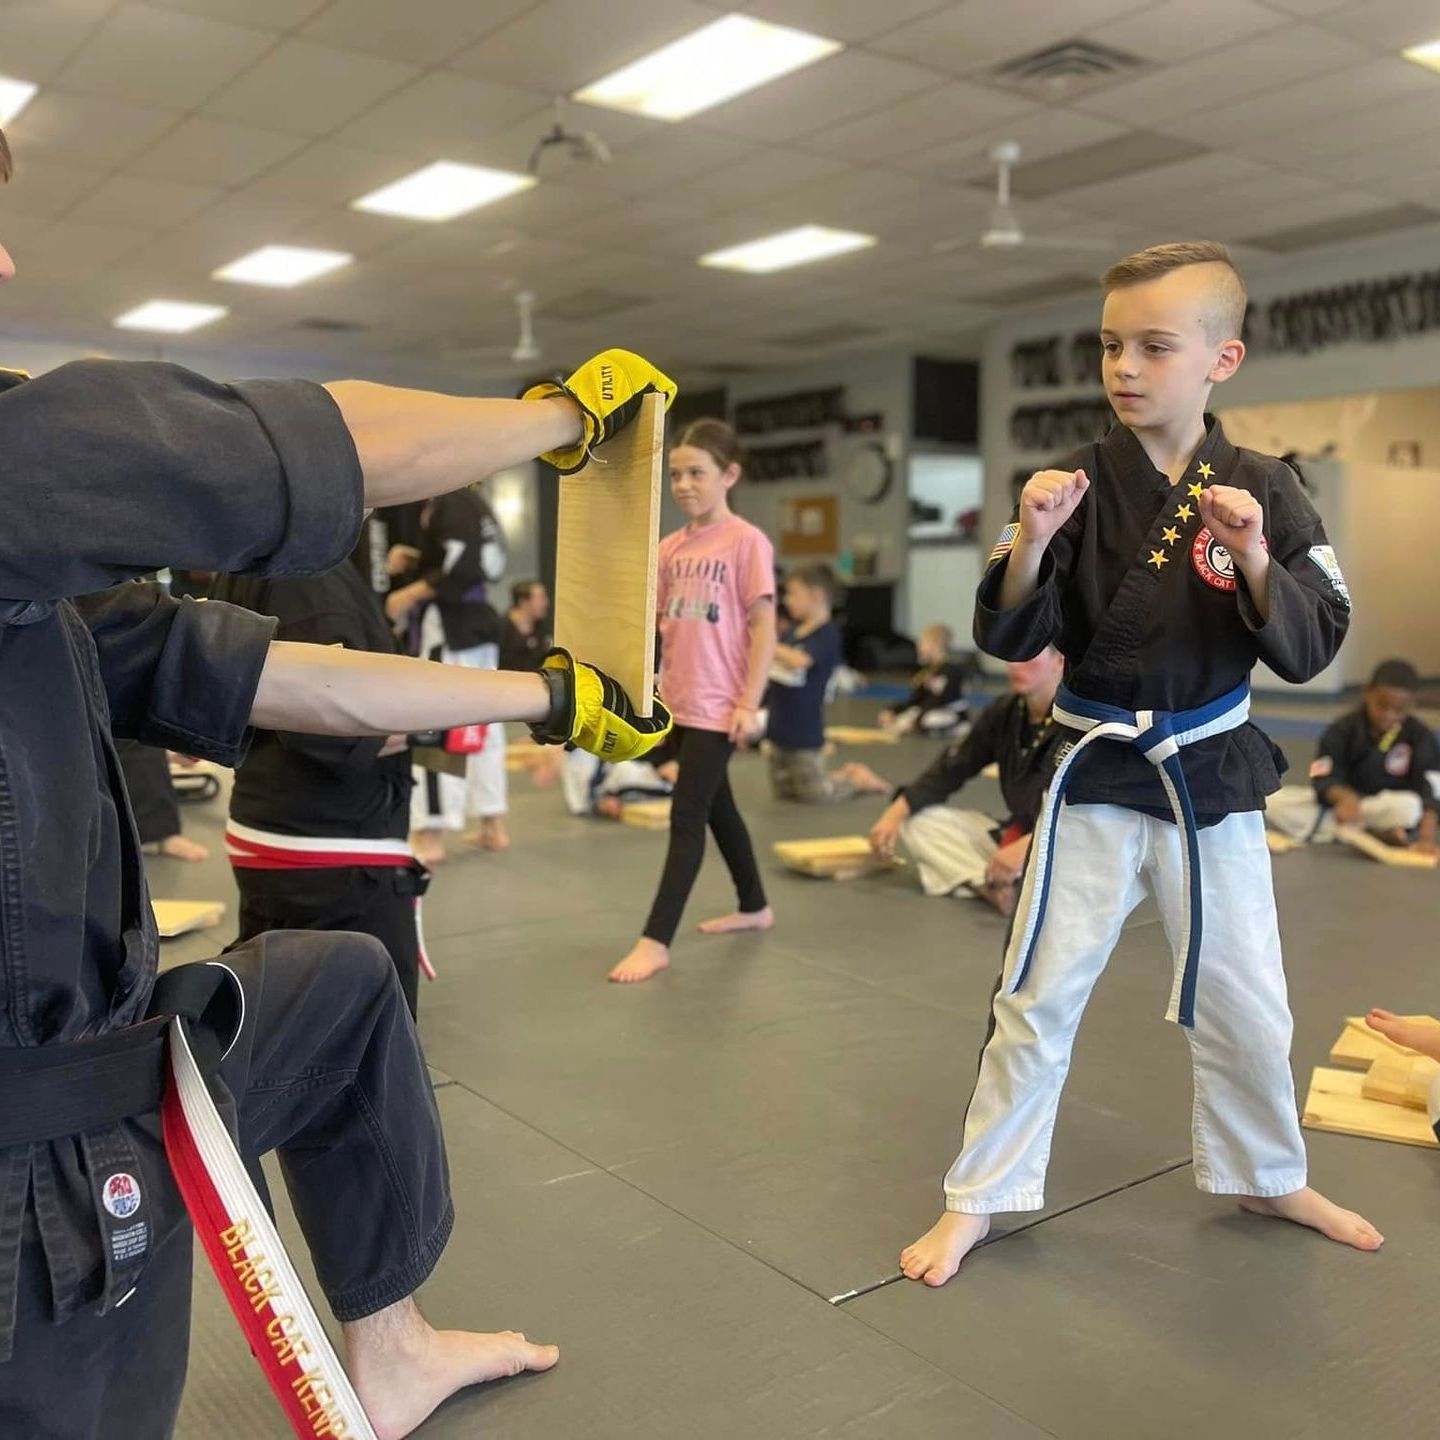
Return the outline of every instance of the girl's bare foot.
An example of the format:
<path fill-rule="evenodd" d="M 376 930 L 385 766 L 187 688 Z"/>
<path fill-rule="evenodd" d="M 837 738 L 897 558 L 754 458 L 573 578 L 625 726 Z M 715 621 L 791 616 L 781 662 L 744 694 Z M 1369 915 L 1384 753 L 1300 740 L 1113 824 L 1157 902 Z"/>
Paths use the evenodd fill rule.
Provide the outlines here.
<path fill-rule="evenodd" d="M 177 833 L 159 842 L 158 853 L 163 856 L 176 859 L 188 863 L 200 863 L 210 858 L 208 848 Z"/>
<path fill-rule="evenodd" d="M 434 869 L 445 863 L 448 858 L 445 848 L 442 833 L 436 830 L 420 830 L 413 833 L 411 842 L 413 851 L 417 859 L 428 869 Z"/>
<path fill-rule="evenodd" d="M 1239 1197 L 1240 1206 L 1251 1213 L 1289 1220 L 1316 1230 L 1333 1240 L 1366 1251 L 1378 1250 L 1383 1243 L 1383 1237 L 1377 1229 L 1361 1216 L 1336 1205 L 1311 1188 L 1306 1188 L 1278 1197 Z"/>
<path fill-rule="evenodd" d="M 627 955 L 610 973 L 608 978 L 613 982 L 624 983 L 633 983 L 646 980 L 669 966 L 670 960 L 668 947 L 646 937 L 642 937 Z"/>
<path fill-rule="evenodd" d="M 903 1251 L 900 1258 L 902 1272 L 908 1279 L 921 1280 L 928 1286 L 939 1287 L 954 1276 L 964 1258 L 989 1232 L 990 1216 L 947 1211 L 930 1231 Z"/>
<path fill-rule="evenodd" d="M 556 1364 L 560 1354 L 555 1346 L 529 1343 L 523 1334 L 507 1331 L 492 1334 L 434 1330 L 426 1322 L 411 1299 L 406 1299 L 362 1320 L 343 1325 L 347 1372 L 379 1440 L 400 1440 L 421 1424 L 443 1400 L 464 1387 L 528 1371 L 546 1371 Z"/>
<path fill-rule="evenodd" d="M 775 920 L 772 908 L 767 905 L 762 910 L 751 912 L 738 911 L 729 915 L 702 922 L 697 927 L 703 934 L 721 934 L 744 931 L 765 931 L 774 928 Z"/>
<path fill-rule="evenodd" d="M 1368 1025 L 1391 1041 L 1434 1059 L 1440 1062 L 1440 1023 L 1430 1019 L 1414 1020 L 1377 1008 L 1368 1012 L 1365 1020 Z"/>

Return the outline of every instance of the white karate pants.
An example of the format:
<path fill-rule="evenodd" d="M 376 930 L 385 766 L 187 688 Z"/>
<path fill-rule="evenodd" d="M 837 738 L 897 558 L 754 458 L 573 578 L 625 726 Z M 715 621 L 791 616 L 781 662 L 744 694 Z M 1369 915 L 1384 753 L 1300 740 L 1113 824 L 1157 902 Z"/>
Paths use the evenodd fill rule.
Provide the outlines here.
<path fill-rule="evenodd" d="M 1049 904 L 1025 983 L 1018 994 L 1010 994 L 1035 873 L 1028 867 L 980 1070 L 966 1119 L 962 1151 L 945 1178 L 946 1210 L 980 1214 L 1041 1209 L 1055 1116 L 1077 1031 L 1087 1000 L 1118 939 L 1123 923 L 1148 890 L 1157 898 L 1171 946 L 1163 956 L 1168 967 L 1182 926 L 1183 881 L 1179 836 L 1174 824 L 1108 805 L 1062 805 L 1056 828 Z M 1278 1197 L 1306 1184 L 1306 1161 L 1288 1056 L 1292 1031 L 1262 813 L 1248 811 L 1198 832 L 1205 916 L 1193 1029 L 1189 1031 L 1194 1089 L 1192 1132 L 1195 1180 L 1202 1191 Z"/>
<path fill-rule="evenodd" d="M 984 885 L 987 863 L 999 849 L 993 834 L 998 825 L 991 817 L 980 812 L 934 805 L 923 809 L 903 822 L 899 836 L 915 862 L 924 894 L 932 897 L 956 893 L 973 898 L 975 892 L 967 887 Z"/>
<path fill-rule="evenodd" d="M 1329 843 L 1334 841 L 1336 826 L 1333 810 L 1326 808 L 1323 813 L 1312 786 L 1284 786 L 1267 800 L 1266 819 L 1272 828 L 1300 842 Z M 1420 825 L 1423 814 L 1423 804 L 1420 796 L 1412 791 L 1388 790 L 1360 798 L 1360 823 L 1369 831 L 1412 830 Z"/>

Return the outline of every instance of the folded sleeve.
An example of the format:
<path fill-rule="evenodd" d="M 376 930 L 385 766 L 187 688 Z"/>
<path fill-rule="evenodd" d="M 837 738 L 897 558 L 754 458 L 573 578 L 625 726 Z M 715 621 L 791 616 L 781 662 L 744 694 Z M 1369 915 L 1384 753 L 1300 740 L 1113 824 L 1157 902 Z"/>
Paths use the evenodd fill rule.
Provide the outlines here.
<path fill-rule="evenodd" d="M 225 385 L 167 363 L 84 360 L 67 365 L 0 393 L 0 597 L 12 600 L 50 600 L 85 594 L 166 567 L 279 575 L 321 571 L 339 562 L 356 543 L 363 504 L 363 479 L 354 443 L 332 398 L 321 386 L 302 381 L 253 381 Z"/>

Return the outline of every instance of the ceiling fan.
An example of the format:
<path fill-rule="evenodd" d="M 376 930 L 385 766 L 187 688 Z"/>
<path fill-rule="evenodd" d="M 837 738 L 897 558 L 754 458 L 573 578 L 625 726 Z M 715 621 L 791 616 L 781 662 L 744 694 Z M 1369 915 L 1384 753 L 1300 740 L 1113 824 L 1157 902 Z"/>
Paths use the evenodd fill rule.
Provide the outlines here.
<path fill-rule="evenodd" d="M 1021 156 L 1021 147 L 1017 142 L 1006 141 L 995 144 L 989 152 L 989 158 L 996 168 L 997 189 L 995 202 L 991 209 L 986 227 L 975 240 L 956 238 L 938 242 L 931 248 L 934 254 L 949 253 L 976 245 L 989 251 L 1013 251 L 1021 248 L 1079 252 L 1111 250 L 1111 242 L 1046 235 L 1033 236 L 1026 232 L 1011 199 L 1011 173 Z"/>
<path fill-rule="evenodd" d="M 543 349 L 536 337 L 534 329 L 534 308 L 538 297 L 532 289 L 516 290 L 514 297 L 518 321 L 518 333 L 514 345 L 460 346 L 447 351 L 448 358 L 459 361 L 472 362 L 505 368 L 512 367 L 522 370 L 533 368 L 543 360 Z"/>

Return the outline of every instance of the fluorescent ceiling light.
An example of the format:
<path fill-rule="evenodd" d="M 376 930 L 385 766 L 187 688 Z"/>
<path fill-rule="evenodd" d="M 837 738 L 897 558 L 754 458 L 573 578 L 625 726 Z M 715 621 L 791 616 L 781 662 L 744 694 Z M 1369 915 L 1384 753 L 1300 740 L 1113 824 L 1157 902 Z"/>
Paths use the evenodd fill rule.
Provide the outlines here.
<path fill-rule="evenodd" d="M 352 208 L 369 212 L 432 221 L 448 220 L 535 185 L 535 177 L 447 161 L 438 161 L 355 201 Z"/>
<path fill-rule="evenodd" d="M 1408 60 L 1434 70 L 1440 70 L 1440 39 L 1405 48 L 1402 52 L 1402 57 Z"/>
<path fill-rule="evenodd" d="M 347 253 L 318 249 L 280 245 L 267 245 L 213 272 L 212 278 L 225 281 L 286 288 L 298 285 L 351 263 L 354 257 Z"/>
<path fill-rule="evenodd" d="M 710 253 L 701 257 L 699 263 L 705 266 L 738 270 L 748 273 L 763 274 L 828 258 L 874 245 L 877 239 L 873 236 L 816 225 L 806 225 L 773 235 Z"/>
<path fill-rule="evenodd" d="M 174 333 L 186 333 L 218 320 L 230 312 L 223 306 L 161 300 L 152 300 L 114 319 L 114 325 L 119 328 Z"/>
<path fill-rule="evenodd" d="M 0 76 L 0 125 L 6 124 L 16 118 L 38 91 L 38 86 L 33 83 L 7 77 Z"/>
<path fill-rule="evenodd" d="M 831 55 L 843 48 L 837 41 L 739 15 L 727 15 L 574 93 L 577 101 L 670 121 L 684 119 Z"/>

